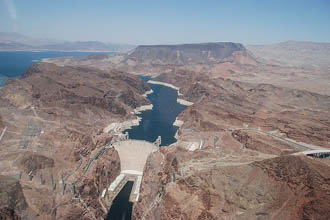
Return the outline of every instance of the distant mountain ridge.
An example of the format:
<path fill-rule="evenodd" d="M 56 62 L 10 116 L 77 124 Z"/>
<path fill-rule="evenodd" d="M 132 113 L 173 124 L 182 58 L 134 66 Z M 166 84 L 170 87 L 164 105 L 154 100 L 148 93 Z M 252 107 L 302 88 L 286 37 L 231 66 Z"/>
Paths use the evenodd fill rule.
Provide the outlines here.
<path fill-rule="evenodd" d="M 125 52 L 130 50 L 134 48 L 135 46 L 127 44 L 122 44 L 106 43 L 98 41 L 77 41 L 73 42 L 69 41 L 62 41 L 50 39 L 37 39 L 33 38 L 17 33 L 12 33 L 0 32 L 0 51 L 22 50 L 45 50 L 68 51 L 99 51 L 110 52 L 108 51 L 115 52 Z"/>
<path fill-rule="evenodd" d="M 84 65 L 102 69 L 114 68 L 135 74 L 142 74 L 150 75 L 159 74 L 159 72 L 166 72 L 171 71 L 176 68 L 183 68 L 189 70 L 211 74 L 215 74 L 221 70 L 223 74 L 229 74 L 230 70 L 237 67 L 239 68 L 244 64 L 251 65 L 255 65 L 257 62 L 254 56 L 240 43 L 226 42 L 216 42 L 212 43 L 207 43 L 184 44 L 168 45 L 141 45 L 137 47 L 129 52 L 120 54 L 97 57 L 93 56 L 86 57 L 64 58 L 51 59 L 46 62 L 54 62 L 59 65 Z"/>
<path fill-rule="evenodd" d="M 287 41 L 281 43 L 269 45 L 246 45 L 247 49 L 251 51 L 255 56 L 264 61 L 271 63 L 282 65 L 296 66 L 308 68 L 314 68 L 316 67 L 324 69 L 330 69 L 330 43 L 307 42 L 291 41 Z"/>
<path fill-rule="evenodd" d="M 126 61 L 130 59 L 144 63 L 169 64 L 183 65 L 190 63 L 200 63 L 221 62 L 228 58 L 232 57 L 234 52 L 246 52 L 245 48 L 242 44 L 229 42 L 218 42 L 216 43 L 209 43 L 189 44 L 167 45 L 143 45 L 139 46 L 130 54 L 126 57 Z"/>

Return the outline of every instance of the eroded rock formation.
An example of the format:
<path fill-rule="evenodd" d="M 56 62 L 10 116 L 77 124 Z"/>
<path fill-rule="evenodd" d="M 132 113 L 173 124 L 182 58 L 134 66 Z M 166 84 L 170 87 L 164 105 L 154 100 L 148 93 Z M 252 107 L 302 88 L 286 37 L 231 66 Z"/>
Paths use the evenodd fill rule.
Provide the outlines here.
<path fill-rule="evenodd" d="M 86 219 L 103 218 L 107 213 L 107 209 L 99 198 L 104 188 L 108 187 L 120 171 L 120 162 L 118 154 L 110 145 L 112 138 L 110 134 L 102 132 L 104 128 L 114 122 L 120 122 L 134 117 L 131 113 L 134 108 L 150 103 L 143 95 L 146 91 L 150 90 L 147 84 L 135 76 L 117 70 L 105 71 L 83 67 L 62 67 L 52 64 L 39 63 L 30 67 L 22 78 L 8 80 L 7 85 L 0 90 L 0 106 L 1 131 L 6 126 L 7 130 L 2 138 L 0 148 L 0 164 L 1 184 L 9 183 L 4 186 L 4 193 L 8 191 L 8 195 L 1 195 L 1 206 L 1 217 L 18 219 L 27 217 L 33 219 Z"/>

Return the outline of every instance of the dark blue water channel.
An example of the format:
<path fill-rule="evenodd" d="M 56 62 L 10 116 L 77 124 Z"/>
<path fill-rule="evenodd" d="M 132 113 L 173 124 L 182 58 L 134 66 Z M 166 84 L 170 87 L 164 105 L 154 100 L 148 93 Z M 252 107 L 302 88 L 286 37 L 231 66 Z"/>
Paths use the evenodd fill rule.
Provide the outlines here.
<path fill-rule="evenodd" d="M 127 131 L 130 139 L 147 140 L 145 141 L 154 142 L 158 136 L 161 136 L 161 146 L 166 146 L 172 144 L 177 140 L 174 137 L 177 131 L 178 127 L 172 125 L 176 118 L 186 107 L 176 102 L 178 96 L 177 91 L 171 88 L 165 86 L 153 84 L 148 83 L 150 87 L 153 91 L 153 93 L 149 94 L 147 98 L 150 100 L 153 105 L 153 109 L 151 110 L 144 111 L 140 114 L 138 116 L 142 118 L 140 124 L 129 129 L 124 131 L 125 132 Z M 141 78 L 146 81 L 151 78 L 145 77 Z"/>
<path fill-rule="evenodd" d="M 131 219 L 132 209 L 133 203 L 129 201 L 130 194 L 134 183 L 130 181 L 128 182 L 127 182 L 123 188 L 117 196 L 113 201 L 112 205 L 108 213 L 106 220 L 129 220 Z"/>

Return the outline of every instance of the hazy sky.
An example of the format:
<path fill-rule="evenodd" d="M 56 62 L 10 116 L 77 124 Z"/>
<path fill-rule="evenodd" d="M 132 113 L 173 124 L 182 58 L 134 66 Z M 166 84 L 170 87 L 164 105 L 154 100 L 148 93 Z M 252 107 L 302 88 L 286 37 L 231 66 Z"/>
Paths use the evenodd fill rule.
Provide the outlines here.
<path fill-rule="evenodd" d="M 231 41 L 251 44 L 262 43 L 274 43 L 289 40 L 296 40 L 330 42 L 330 0 L 226 0 L 163 0 L 159 1 L 143 0 L 120 0 L 116 1 L 110 0 L 0 0 L 0 32 L 17 32 L 34 37 L 43 38 L 50 38 L 66 40 L 96 40 L 121 43 L 144 44 L 225 41 Z"/>

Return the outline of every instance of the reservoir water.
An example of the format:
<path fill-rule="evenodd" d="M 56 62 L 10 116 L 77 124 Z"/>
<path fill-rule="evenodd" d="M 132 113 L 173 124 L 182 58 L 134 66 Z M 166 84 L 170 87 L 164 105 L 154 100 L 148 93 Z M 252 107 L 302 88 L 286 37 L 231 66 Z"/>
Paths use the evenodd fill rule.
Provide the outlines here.
<path fill-rule="evenodd" d="M 175 137 L 178 127 L 172 126 L 177 116 L 187 107 L 180 104 L 176 101 L 178 96 L 177 91 L 171 88 L 161 85 L 147 83 L 154 92 L 147 96 L 153 105 L 153 109 L 151 110 L 144 111 L 140 114 L 138 116 L 142 118 L 140 124 L 124 131 L 125 132 L 127 131 L 130 139 L 147 140 L 145 141 L 154 142 L 158 136 L 161 136 L 161 146 L 166 146 L 171 144 L 176 141 Z M 151 78 L 146 77 L 142 77 L 143 80 L 147 81 Z"/>
<path fill-rule="evenodd" d="M 39 62 L 45 58 L 65 57 L 72 56 L 86 56 L 94 54 L 99 54 L 102 52 L 71 52 L 49 51 L 36 52 L 30 51 L 0 51 L 0 87 L 5 84 L 6 78 L 11 77 L 18 77 L 24 73 L 32 64 Z M 111 54 L 110 52 L 106 54 Z"/>
<path fill-rule="evenodd" d="M 161 135 L 161 146 L 166 146 L 172 144 L 177 140 L 174 137 L 177 131 L 178 127 L 172 126 L 177 116 L 187 107 L 177 103 L 177 91 L 171 88 L 161 85 L 152 84 L 148 83 L 153 92 L 147 96 L 153 105 L 153 109 L 145 111 L 138 115 L 142 119 L 139 125 L 126 130 L 123 132 L 128 132 L 130 139 L 147 140 L 145 141 L 153 142 Z M 108 214 L 107 219 L 116 220 L 131 220 L 132 204 L 129 199 L 133 183 L 128 182 L 115 199 Z M 141 77 L 144 81 L 148 81 L 150 77 Z"/>

